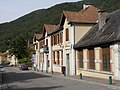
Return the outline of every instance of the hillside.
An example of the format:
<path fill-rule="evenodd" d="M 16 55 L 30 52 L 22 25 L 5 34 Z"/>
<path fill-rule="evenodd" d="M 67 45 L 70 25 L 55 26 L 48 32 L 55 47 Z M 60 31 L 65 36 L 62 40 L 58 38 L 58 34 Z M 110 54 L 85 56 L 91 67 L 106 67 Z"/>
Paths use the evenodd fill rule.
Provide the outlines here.
<path fill-rule="evenodd" d="M 8 47 L 9 44 L 12 39 L 18 35 L 19 35 L 23 36 L 27 41 L 28 39 L 32 41 L 33 34 L 36 33 L 42 33 L 43 25 L 44 23 L 49 24 L 59 24 L 59 23 L 61 16 L 63 10 L 70 11 L 80 11 L 78 10 L 82 9 L 83 4 L 91 4 L 95 5 L 95 6 L 109 11 L 110 12 L 119 8 L 120 8 L 120 3 L 117 2 L 120 0 L 85 0 L 83 1 L 67 3 L 64 3 L 56 5 L 47 9 L 43 9 L 32 12 L 26 15 L 8 23 L 6 23 L 0 24 L 0 51 L 5 51 Z"/>

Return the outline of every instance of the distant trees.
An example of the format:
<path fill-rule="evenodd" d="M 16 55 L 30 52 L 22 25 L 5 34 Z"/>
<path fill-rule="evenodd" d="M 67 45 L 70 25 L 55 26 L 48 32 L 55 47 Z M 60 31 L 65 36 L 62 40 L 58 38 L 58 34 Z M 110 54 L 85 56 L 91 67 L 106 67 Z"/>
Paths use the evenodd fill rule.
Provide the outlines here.
<path fill-rule="evenodd" d="M 105 9 L 105 10 L 110 12 L 120 8 L 120 1 L 118 0 L 84 0 L 77 2 L 65 3 L 56 5 L 50 8 L 46 9 L 37 10 L 26 15 L 17 19 L 17 20 L 12 21 L 12 22 L 0 24 L 0 39 L 3 39 L 1 40 L 0 41 L 0 53 L 1 51 L 3 52 L 7 50 L 7 46 L 6 43 L 9 39 L 11 40 L 18 35 L 21 34 L 26 38 L 27 34 L 30 40 L 31 42 L 32 40 L 34 32 L 35 33 L 42 33 L 43 27 L 43 26 L 45 23 L 48 24 L 56 24 L 56 25 L 60 23 L 60 20 L 63 10 L 68 11 L 78 11 L 83 8 L 83 4 L 90 4 L 94 5 L 99 8 L 101 9 Z"/>
<path fill-rule="evenodd" d="M 14 39 L 12 39 L 14 40 L 10 42 L 10 53 L 11 53 L 17 57 L 19 59 L 21 59 L 27 56 L 28 56 L 28 51 L 26 50 L 28 50 L 26 41 L 25 41 L 23 37 L 19 36 L 18 36 Z"/>
<path fill-rule="evenodd" d="M 22 36 L 18 36 L 10 42 L 10 53 L 14 55 L 15 55 L 18 60 L 18 63 L 23 64 L 23 63 L 29 65 L 29 66 L 32 65 L 31 59 L 30 61 L 31 55 L 27 44 L 27 40 L 26 42 L 25 40 Z"/>

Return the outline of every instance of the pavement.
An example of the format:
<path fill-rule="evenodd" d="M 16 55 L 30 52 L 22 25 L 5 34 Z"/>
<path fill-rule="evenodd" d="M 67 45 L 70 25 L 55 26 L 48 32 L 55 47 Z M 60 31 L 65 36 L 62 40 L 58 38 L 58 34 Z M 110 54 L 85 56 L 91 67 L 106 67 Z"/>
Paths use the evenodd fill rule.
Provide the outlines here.
<path fill-rule="evenodd" d="M 108 86 L 112 88 L 116 88 L 120 90 L 120 80 L 113 80 L 112 78 L 112 85 L 109 85 L 109 79 L 98 78 L 85 76 L 82 76 L 82 79 L 79 78 L 81 77 L 77 75 L 65 76 L 63 74 L 55 72 L 52 74 L 51 72 L 47 72 L 49 73 L 38 71 L 40 72 L 35 71 L 34 72 L 46 75 L 48 75 L 56 77 L 67 78 L 67 79 L 72 80 L 83 82 L 85 82 L 89 83 L 87 82 L 91 83 L 105 86 Z"/>
<path fill-rule="evenodd" d="M 83 79 L 80 79 L 80 77 L 75 75 L 73 76 L 64 76 L 63 74 L 54 72 L 54 74 L 53 74 L 49 72 L 48 73 L 39 71 L 39 72 L 31 70 L 27 71 L 22 71 L 15 67 L 11 68 L 13 67 L 7 67 L 9 68 L 5 68 L 4 79 L 6 83 L 7 84 L 2 85 L 2 90 L 7 90 L 7 86 L 9 89 L 10 90 L 75 90 L 73 89 L 78 90 L 120 90 L 120 81 L 114 80 L 113 81 L 113 85 L 109 85 L 109 80 L 105 79 L 89 77 L 83 76 Z"/>

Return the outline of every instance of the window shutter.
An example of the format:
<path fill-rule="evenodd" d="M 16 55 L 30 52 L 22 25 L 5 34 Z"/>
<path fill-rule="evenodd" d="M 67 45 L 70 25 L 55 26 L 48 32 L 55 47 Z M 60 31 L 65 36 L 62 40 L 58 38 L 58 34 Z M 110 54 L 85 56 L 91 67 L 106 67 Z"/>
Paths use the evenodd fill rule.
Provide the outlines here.
<path fill-rule="evenodd" d="M 69 41 L 69 29 L 67 27 L 66 32 L 66 41 Z"/>

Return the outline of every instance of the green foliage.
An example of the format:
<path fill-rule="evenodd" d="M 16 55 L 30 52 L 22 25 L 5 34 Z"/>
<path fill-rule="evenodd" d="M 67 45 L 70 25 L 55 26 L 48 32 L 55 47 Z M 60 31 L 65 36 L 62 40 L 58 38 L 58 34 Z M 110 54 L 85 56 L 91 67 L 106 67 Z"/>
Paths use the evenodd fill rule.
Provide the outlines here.
<path fill-rule="evenodd" d="M 27 52 L 28 48 L 27 50 L 27 44 L 23 37 L 19 36 L 18 36 L 14 39 L 13 40 L 10 44 L 10 52 L 14 55 L 19 59 L 21 59 L 28 56 L 28 50 Z"/>
<path fill-rule="evenodd" d="M 30 59 L 31 58 L 22 58 L 24 59 L 19 59 L 18 63 L 20 64 L 24 64 L 28 66 L 28 67 L 32 67 L 33 63 Z"/>
<path fill-rule="evenodd" d="M 83 1 L 75 2 L 59 4 L 47 9 L 45 9 L 37 10 L 26 15 L 17 19 L 17 20 L 12 21 L 12 22 L 0 24 L 0 53 L 1 51 L 4 52 L 7 48 L 8 50 L 9 42 L 10 41 L 12 41 L 15 37 L 21 35 L 24 39 L 25 37 L 25 41 L 30 40 L 31 40 L 32 43 L 33 34 L 36 33 L 42 33 L 43 28 L 43 24 L 59 24 L 63 10 L 72 11 L 80 11 L 78 10 L 82 9 L 83 4 L 92 4 L 98 7 L 99 8 L 105 9 L 106 10 L 110 12 L 112 11 L 120 8 L 120 4 L 119 0 L 85 0 Z"/>

